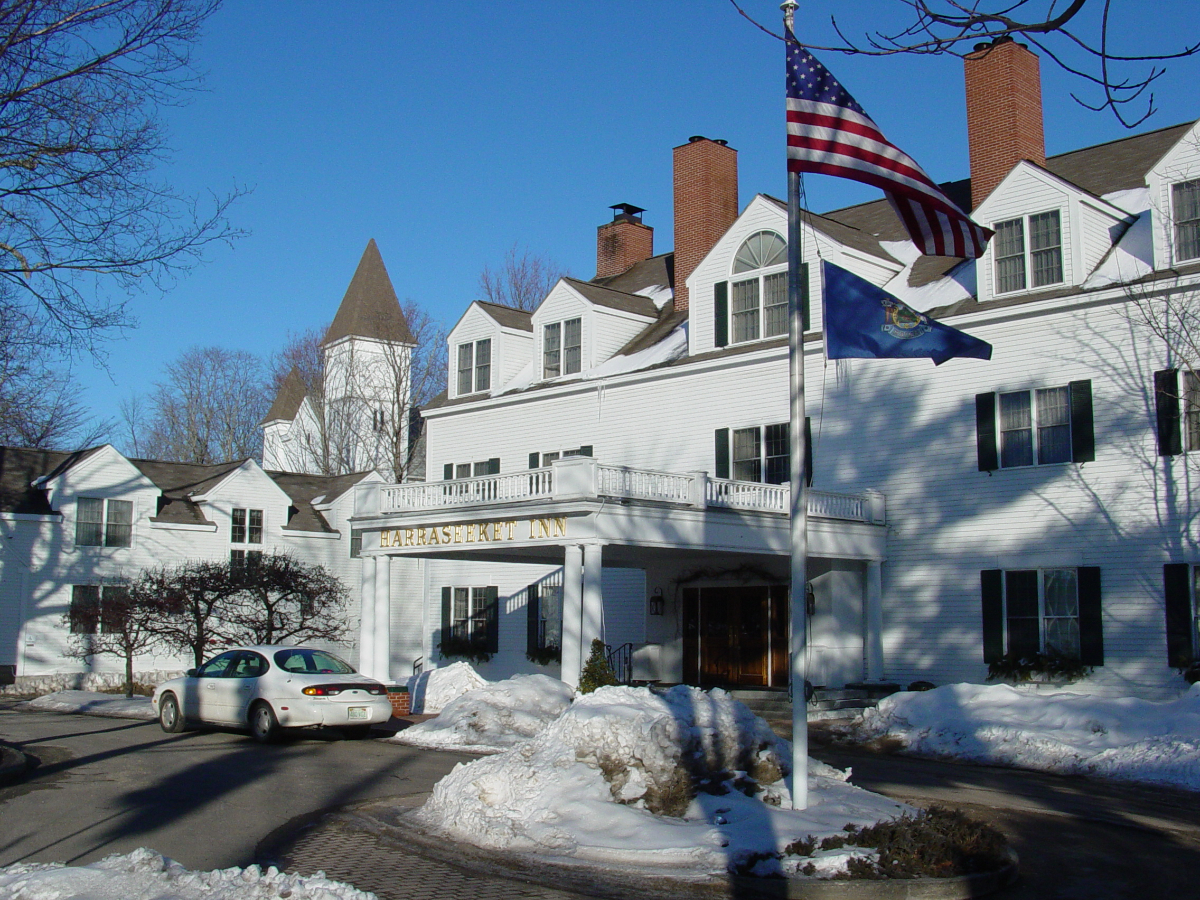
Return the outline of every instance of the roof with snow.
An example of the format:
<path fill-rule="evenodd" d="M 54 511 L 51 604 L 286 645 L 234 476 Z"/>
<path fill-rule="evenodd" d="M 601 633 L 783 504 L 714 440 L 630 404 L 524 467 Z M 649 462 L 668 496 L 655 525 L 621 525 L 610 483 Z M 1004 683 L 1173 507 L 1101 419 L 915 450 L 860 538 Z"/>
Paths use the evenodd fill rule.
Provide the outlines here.
<path fill-rule="evenodd" d="M 359 337 L 412 344 L 416 343 L 400 305 L 375 241 L 371 238 L 364 252 L 340 306 L 323 340 L 324 346 L 347 337 Z"/>

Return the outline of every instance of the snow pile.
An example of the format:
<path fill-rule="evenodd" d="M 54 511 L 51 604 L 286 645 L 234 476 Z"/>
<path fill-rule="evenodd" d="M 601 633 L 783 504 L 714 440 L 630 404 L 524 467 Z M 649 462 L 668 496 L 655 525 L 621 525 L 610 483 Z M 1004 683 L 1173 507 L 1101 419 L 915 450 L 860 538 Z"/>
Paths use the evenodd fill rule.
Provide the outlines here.
<path fill-rule="evenodd" d="M 514 677 L 500 682 L 488 683 L 447 703 L 437 718 L 426 721 L 400 732 L 391 739 L 400 743 L 447 750 L 484 750 L 497 752 L 533 737 L 561 715 L 571 703 L 574 691 L 567 684 L 545 675 L 535 674 Z"/>
<path fill-rule="evenodd" d="M 141 848 L 128 854 L 111 856 L 90 865 L 70 867 L 60 864 L 18 863 L 0 868 L 0 895 L 15 900 L 275 900 L 282 897 L 291 900 L 374 900 L 374 895 L 326 878 L 321 872 L 309 877 L 282 873 L 272 866 L 264 871 L 258 865 L 205 872 L 193 872 L 151 850 Z"/>
<path fill-rule="evenodd" d="M 655 304 L 657 308 L 661 310 L 667 303 L 672 301 L 674 296 L 673 289 L 667 285 L 654 285 L 635 291 L 636 295 L 644 296 L 651 300 Z"/>
<path fill-rule="evenodd" d="M 467 662 L 459 661 L 445 667 L 428 670 L 408 680 L 412 712 L 434 714 L 441 712 L 443 708 L 453 700 L 488 683 Z"/>
<path fill-rule="evenodd" d="M 669 335 L 657 343 L 646 348 L 628 355 L 617 355 L 586 371 L 580 376 L 585 380 L 597 379 L 646 369 L 674 361 L 686 355 L 688 348 L 688 328 L 686 321 L 672 330 Z"/>
<path fill-rule="evenodd" d="M 779 854 L 794 840 L 840 834 L 847 823 L 866 825 L 898 816 L 909 808 L 847 784 L 848 774 L 815 761 L 810 765 L 809 810 L 793 813 L 785 775 L 790 767 L 791 747 L 742 704 L 717 688 L 710 693 L 679 685 L 660 695 L 643 688 L 607 687 L 576 699 L 556 721 L 532 739 L 499 754 L 460 765 L 438 783 L 426 804 L 412 816 L 417 825 L 484 847 L 562 857 L 619 867 L 644 866 L 691 875 L 722 872 L 744 866 L 761 854 Z M 810 859 L 796 856 L 764 860 L 767 871 L 794 872 Z"/>
<path fill-rule="evenodd" d="M 1173 785 L 1200 791 L 1200 684 L 1173 701 L 1161 702 L 1070 693 L 1034 694 L 1005 685 L 954 684 L 923 692 L 901 692 L 884 699 L 853 728 L 854 737 L 864 739 L 888 737 L 900 740 L 910 753 L 1050 771 Z"/>
<path fill-rule="evenodd" d="M 63 712 L 70 712 L 109 717 L 154 720 L 157 716 L 149 697 L 139 696 L 127 699 L 122 695 L 115 695 L 85 691 L 67 690 L 45 695 L 30 701 L 28 706 L 33 709 Z"/>
<path fill-rule="evenodd" d="M 1153 272 L 1153 245 L 1151 213 L 1146 211 L 1140 214 L 1098 266 L 1082 284 L 1085 289 L 1100 288 L 1136 280 Z"/>

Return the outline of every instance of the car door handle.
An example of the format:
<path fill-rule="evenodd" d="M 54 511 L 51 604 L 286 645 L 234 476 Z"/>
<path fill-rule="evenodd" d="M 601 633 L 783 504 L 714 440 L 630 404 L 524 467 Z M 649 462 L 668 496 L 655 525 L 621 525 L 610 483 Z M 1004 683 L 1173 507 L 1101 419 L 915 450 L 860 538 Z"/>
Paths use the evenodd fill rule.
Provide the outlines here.
<path fill-rule="evenodd" d="M 205 685 L 206 689 L 211 690 L 215 690 L 215 683 L 211 682 L 210 682 Z"/>

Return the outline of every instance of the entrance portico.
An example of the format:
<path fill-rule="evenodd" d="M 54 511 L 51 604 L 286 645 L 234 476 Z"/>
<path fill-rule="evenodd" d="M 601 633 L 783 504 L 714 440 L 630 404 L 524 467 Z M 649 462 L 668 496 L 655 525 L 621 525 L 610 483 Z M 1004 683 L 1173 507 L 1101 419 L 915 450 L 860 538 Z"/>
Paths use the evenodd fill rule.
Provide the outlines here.
<path fill-rule="evenodd" d="M 661 598 L 656 611 L 663 617 L 647 628 L 646 643 L 662 646 L 659 681 L 681 681 L 694 670 L 683 653 L 703 652 L 703 641 L 694 647 L 684 638 L 687 589 L 773 584 L 776 595 L 788 579 L 788 487 L 710 478 L 706 473 L 661 473 L 603 464 L 589 457 L 571 457 L 522 473 L 406 485 L 363 484 L 357 491 L 354 527 L 361 532 L 364 563 L 362 625 L 363 669 L 379 677 L 389 677 L 390 559 L 403 557 L 485 563 L 532 563 L 562 568 L 561 678 L 575 686 L 593 639 L 605 639 L 606 616 L 611 620 L 615 610 L 606 607 L 601 578 L 604 568 L 635 569 L 645 573 L 645 592 Z M 880 598 L 878 571 L 886 550 L 882 494 L 849 495 L 814 492 L 810 497 L 810 556 L 854 564 L 864 571 L 858 646 L 869 648 L 879 643 L 864 625 L 875 621 Z M 867 652 L 873 662 L 867 674 L 882 677 L 881 653 Z M 647 616 L 647 595 L 636 598 L 638 615 Z"/>

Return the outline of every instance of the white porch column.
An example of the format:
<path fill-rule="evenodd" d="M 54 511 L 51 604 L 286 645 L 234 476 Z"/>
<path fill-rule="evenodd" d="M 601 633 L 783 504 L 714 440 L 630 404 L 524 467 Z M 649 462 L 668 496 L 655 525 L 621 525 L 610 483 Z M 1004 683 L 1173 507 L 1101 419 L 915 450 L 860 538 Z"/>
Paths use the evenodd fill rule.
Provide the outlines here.
<path fill-rule="evenodd" d="M 375 558 L 375 617 L 373 662 L 374 666 L 373 677 L 386 683 L 390 682 L 391 647 L 390 620 L 391 556 L 384 555 Z"/>
<path fill-rule="evenodd" d="M 582 607 L 581 638 L 580 642 L 582 661 L 585 662 L 591 650 L 591 644 L 594 639 L 604 640 L 603 602 L 601 583 L 602 559 L 602 544 L 588 544 L 583 547 Z"/>
<path fill-rule="evenodd" d="M 583 554 L 582 548 L 576 545 L 567 545 L 565 549 L 563 584 L 563 617 L 562 628 L 561 673 L 562 680 L 573 688 L 578 686 L 582 665 L 582 576 Z"/>
<path fill-rule="evenodd" d="M 360 629 L 358 647 L 358 671 L 369 677 L 373 675 L 374 669 L 375 598 L 375 563 L 372 557 L 363 557 L 360 561 L 361 566 L 360 579 Z"/>
<path fill-rule="evenodd" d="M 881 681 L 884 677 L 883 629 L 881 560 L 869 560 L 867 564 L 866 579 L 865 639 L 866 643 L 867 675 L 869 681 Z"/>

